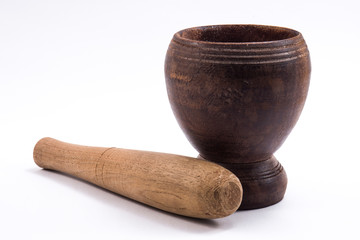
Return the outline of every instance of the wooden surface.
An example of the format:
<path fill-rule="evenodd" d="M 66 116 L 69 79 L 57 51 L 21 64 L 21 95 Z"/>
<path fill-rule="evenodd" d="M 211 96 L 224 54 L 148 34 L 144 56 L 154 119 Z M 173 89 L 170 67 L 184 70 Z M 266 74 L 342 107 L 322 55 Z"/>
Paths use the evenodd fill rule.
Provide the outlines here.
<path fill-rule="evenodd" d="M 308 49 L 302 35 L 297 31 L 279 27 L 252 25 L 219 25 L 186 29 L 175 34 L 168 49 L 165 65 L 165 72 L 168 95 L 173 111 L 180 126 L 191 143 L 199 152 L 202 158 L 221 164 L 235 173 L 242 183 L 244 190 L 244 197 L 241 209 L 247 209 L 265 207 L 278 202 L 283 198 L 287 183 L 286 173 L 273 154 L 282 144 L 296 123 L 303 108 L 308 91 L 310 75 L 310 62 Z"/>
<path fill-rule="evenodd" d="M 91 147 L 77 145 L 66 143 L 50 138 L 43 138 L 36 145 L 34 149 L 34 159 L 37 165 L 45 169 L 60 171 L 85 180 L 119 194 L 160 209 L 181 215 L 192 217 L 209 219 L 225 217 L 236 211 L 241 203 L 242 195 L 242 187 L 237 177 L 226 169 L 214 163 L 183 156 L 169 154 L 113 148 Z"/>

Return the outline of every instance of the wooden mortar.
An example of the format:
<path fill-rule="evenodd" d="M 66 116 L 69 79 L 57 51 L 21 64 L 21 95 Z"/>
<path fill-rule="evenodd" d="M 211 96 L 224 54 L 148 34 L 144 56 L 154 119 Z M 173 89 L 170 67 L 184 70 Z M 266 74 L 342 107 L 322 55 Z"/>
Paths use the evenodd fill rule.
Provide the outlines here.
<path fill-rule="evenodd" d="M 287 184 L 287 177 L 283 168 L 272 154 L 280 147 L 295 125 L 302 111 L 308 91 L 310 76 L 310 61 L 308 49 L 302 35 L 294 30 L 279 27 L 255 25 L 218 25 L 192 28 L 179 31 L 174 35 L 167 52 L 165 64 L 165 73 L 168 96 L 177 121 L 191 143 L 200 153 L 199 157 L 218 163 L 232 171 L 241 181 L 244 191 L 244 197 L 240 209 L 250 209 L 268 206 L 279 202 L 284 196 Z"/>

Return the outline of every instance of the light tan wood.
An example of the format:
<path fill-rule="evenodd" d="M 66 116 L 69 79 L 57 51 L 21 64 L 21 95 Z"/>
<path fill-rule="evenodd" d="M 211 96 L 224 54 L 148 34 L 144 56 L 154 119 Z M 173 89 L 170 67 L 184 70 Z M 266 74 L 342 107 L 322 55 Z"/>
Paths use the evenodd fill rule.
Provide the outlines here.
<path fill-rule="evenodd" d="M 237 177 L 225 168 L 213 163 L 193 158 L 171 154 L 113 148 L 91 147 L 77 145 L 66 143 L 50 138 L 43 138 L 36 145 L 34 149 L 34 161 L 40 167 L 63 172 L 90 182 L 119 194 L 157 208 L 177 214 L 192 217 L 210 219 L 225 217 L 233 213 L 239 208 L 242 198 L 242 187 Z"/>

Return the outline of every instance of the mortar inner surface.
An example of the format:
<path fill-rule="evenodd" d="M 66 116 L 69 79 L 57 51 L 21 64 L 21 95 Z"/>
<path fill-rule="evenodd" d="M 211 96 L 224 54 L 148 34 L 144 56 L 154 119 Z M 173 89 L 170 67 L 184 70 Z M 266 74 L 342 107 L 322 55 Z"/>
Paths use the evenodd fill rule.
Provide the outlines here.
<path fill-rule="evenodd" d="M 196 41 L 224 43 L 237 43 L 260 42 L 265 42 L 283 40 L 295 37 L 299 35 L 297 31 L 285 28 L 269 26 L 253 25 L 219 25 L 217 26 L 209 26 L 194 28 L 186 29 L 180 32 L 179 31 L 180 37 L 191 40 Z"/>

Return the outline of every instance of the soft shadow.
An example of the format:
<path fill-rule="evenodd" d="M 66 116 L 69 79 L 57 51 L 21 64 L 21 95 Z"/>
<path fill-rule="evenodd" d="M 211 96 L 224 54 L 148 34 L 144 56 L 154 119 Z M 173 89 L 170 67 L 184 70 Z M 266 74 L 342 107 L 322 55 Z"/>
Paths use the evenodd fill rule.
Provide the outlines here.
<path fill-rule="evenodd" d="M 28 172 L 34 174 L 70 188 L 108 205 L 110 205 L 116 208 L 121 208 L 122 211 L 127 211 L 139 216 L 141 212 L 141 217 L 146 218 L 152 221 L 156 221 L 160 224 L 186 231 L 195 233 L 199 233 L 223 230 L 231 228 L 232 224 L 227 221 L 225 223 L 223 219 L 209 220 L 211 219 L 199 219 L 187 217 L 163 211 L 128 198 L 112 192 L 93 184 L 66 174 L 52 170 L 36 169 L 29 169 Z"/>
<path fill-rule="evenodd" d="M 232 228 L 236 228 L 238 231 L 247 232 L 253 232 L 262 229 L 267 229 L 275 222 L 288 216 L 286 213 L 288 208 L 286 206 L 286 199 L 284 199 L 279 202 L 273 205 L 261 208 L 256 209 L 244 210 L 239 210 L 232 215 Z"/>

